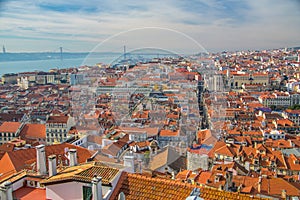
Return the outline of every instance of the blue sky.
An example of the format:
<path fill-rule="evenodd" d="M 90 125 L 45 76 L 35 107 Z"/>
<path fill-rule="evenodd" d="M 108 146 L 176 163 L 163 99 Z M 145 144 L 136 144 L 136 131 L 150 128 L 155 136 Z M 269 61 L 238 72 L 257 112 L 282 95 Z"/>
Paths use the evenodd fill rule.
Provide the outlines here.
<path fill-rule="evenodd" d="M 153 47 L 178 52 L 196 52 L 205 49 L 209 51 L 263 49 L 276 48 L 290 46 L 300 46 L 300 4 L 298 0 L 192 0 L 185 1 L 179 0 L 124 1 L 110 0 L 91 0 L 87 1 L 71 0 L 49 0 L 1 0 L 0 5 L 0 45 L 4 45 L 9 52 L 56 51 L 62 46 L 70 51 L 121 51 L 124 44 L 130 49 Z"/>

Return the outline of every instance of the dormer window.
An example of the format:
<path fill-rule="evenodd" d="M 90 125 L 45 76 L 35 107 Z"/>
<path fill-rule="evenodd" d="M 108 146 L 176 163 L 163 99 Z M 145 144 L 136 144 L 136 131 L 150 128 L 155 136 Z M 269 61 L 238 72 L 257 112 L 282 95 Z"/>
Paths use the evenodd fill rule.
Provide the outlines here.
<path fill-rule="evenodd" d="M 271 161 L 271 165 L 274 166 L 275 165 L 275 161 Z"/>
<path fill-rule="evenodd" d="M 220 176 L 216 175 L 215 178 L 215 183 L 219 182 L 220 180 Z"/>
<path fill-rule="evenodd" d="M 295 164 L 299 164 L 299 160 L 295 160 Z"/>

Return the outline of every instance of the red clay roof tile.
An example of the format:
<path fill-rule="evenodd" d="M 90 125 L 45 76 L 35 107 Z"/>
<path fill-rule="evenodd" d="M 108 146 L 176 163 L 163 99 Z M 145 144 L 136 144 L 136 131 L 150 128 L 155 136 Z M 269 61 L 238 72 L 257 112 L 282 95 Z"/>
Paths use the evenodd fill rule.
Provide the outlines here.
<path fill-rule="evenodd" d="M 21 124 L 20 122 L 4 122 L 0 127 L 0 132 L 5 133 L 13 133 L 17 132 L 18 128 L 22 125 Z"/>

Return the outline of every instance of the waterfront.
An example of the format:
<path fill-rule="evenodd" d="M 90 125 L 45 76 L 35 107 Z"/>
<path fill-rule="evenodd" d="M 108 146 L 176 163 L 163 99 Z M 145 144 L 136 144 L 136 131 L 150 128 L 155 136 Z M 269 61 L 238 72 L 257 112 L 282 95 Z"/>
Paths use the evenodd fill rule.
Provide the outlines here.
<path fill-rule="evenodd" d="M 21 59 L 19 55 L 15 53 L 16 57 L 12 56 L 6 60 L 2 58 L 2 61 L 0 58 L 0 77 L 4 74 L 11 73 L 27 72 L 36 71 L 44 71 L 46 72 L 52 69 L 60 69 L 65 68 L 78 67 L 86 65 L 89 66 L 93 66 L 98 63 L 109 64 L 116 64 L 124 58 L 122 53 L 91 53 L 84 56 L 82 54 L 77 56 L 69 57 L 63 59 L 59 59 L 59 56 L 54 56 L 50 59 L 40 59 L 40 56 L 36 56 L 36 53 L 31 54 L 29 53 L 27 54 L 31 55 L 30 60 L 28 57 L 24 57 L 24 60 L 16 60 Z M 164 51 L 164 55 L 160 50 L 158 53 L 145 52 L 129 53 L 126 54 L 127 62 L 139 62 L 137 61 L 143 62 L 156 57 L 163 56 L 177 56 L 172 54 L 166 53 Z"/>
<path fill-rule="evenodd" d="M 97 63 L 104 63 L 108 64 L 118 58 L 119 57 L 114 54 L 104 54 L 106 55 L 95 57 L 91 57 L 93 56 L 75 58 L 63 59 L 64 60 L 58 59 L 38 60 L 16 61 L 12 61 L 0 62 L 0 75 L 2 76 L 3 74 L 10 73 L 14 73 L 32 71 L 48 71 L 51 69 L 57 69 L 74 67 L 78 67 L 84 65 L 94 65 Z"/>

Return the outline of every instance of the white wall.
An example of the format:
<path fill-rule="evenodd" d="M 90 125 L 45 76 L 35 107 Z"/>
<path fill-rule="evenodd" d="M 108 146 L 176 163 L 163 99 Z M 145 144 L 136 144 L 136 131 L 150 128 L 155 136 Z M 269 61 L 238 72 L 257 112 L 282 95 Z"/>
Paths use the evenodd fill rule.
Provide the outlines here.
<path fill-rule="evenodd" d="M 46 197 L 47 199 L 64 200 L 82 200 L 83 198 L 83 186 L 88 186 L 92 187 L 92 184 L 77 182 L 67 182 L 69 183 L 64 183 L 46 186 Z M 108 197 L 111 195 L 112 187 L 102 186 L 102 189 L 104 197 Z M 112 181 L 113 188 L 116 185 L 120 175 L 118 174 L 116 179 Z"/>
<path fill-rule="evenodd" d="M 14 191 L 24 186 L 23 185 L 23 184 L 25 180 L 25 178 L 23 178 L 13 183 L 12 186 L 13 191 Z"/>
<path fill-rule="evenodd" d="M 51 185 L 46 186 L 46 197 L 47 199 L 64 200 L 82 200 L 83 196 L 82 197 L 83 193 L 82 187 L 85 186 L 92 186 L 90 185 L 85 183 L 75 182 L 70 182 L 66 183 Z"/>
<path fill-rule="evenodd" d="M 77 140 L 72 143 L 73 145 L 80 146 L 85 148 L 88 147 L 87 140 L 87 136 L 85 136 L 81 137 L 81 138 Z"/>

